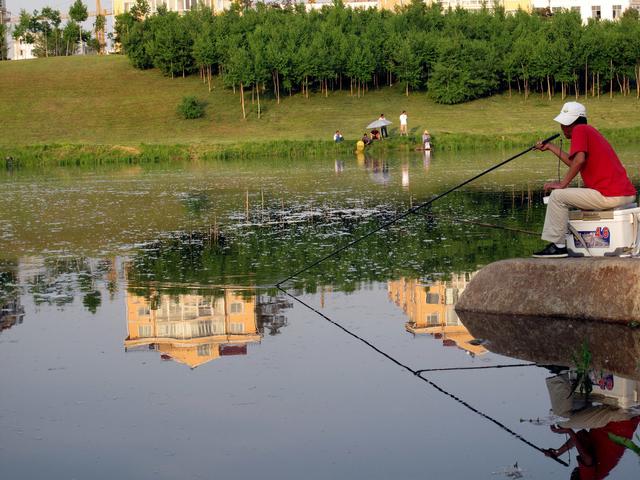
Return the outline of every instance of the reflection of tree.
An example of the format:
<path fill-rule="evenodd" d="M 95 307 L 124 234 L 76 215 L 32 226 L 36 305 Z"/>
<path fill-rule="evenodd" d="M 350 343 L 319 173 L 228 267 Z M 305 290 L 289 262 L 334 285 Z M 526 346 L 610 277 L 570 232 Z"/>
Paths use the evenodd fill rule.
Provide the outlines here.
<path fill-rule="evenodd" d="M 19 294 L 17 274 L 17 261 L 0 259 L 0 304 L 13 300 Z"/>
<path fill-rule="evenodd" d="M 51 257 L 43 259 L 43 264 L 28 275 L 25 281 L 28 293 L 32 294 L 36 305 L 47 304 L 61 307 L 73 302 L 76 295 L 81 294 L 83 299 L 83 305 L 94 315 L 101 304 L 101 294 L 98 288 L 98 282 L 104 279 L 105 275 L 112 267 L 112 263 L 107 261 L 94 261 L 80 256 L 66 256 L 64 257 Z"/>
<path fill-rule="evenodd" d="M 8 329 L 17 324 L 21 324 L 23 322 L 24 314 L 24 308 L 20 303 L 20 298 L 17 296 L 11 300 L 6 300 L 0 303 L 0 331 Z"/>
<path fill-rule="evenodd" d="M 281 329 L 287 325 L 287 321 L 286 316 L 281 313 L 283 309 L 292 308 L 292 303 L 284 297 L 280 296 L 260 295 L 256 307 L 256 313 L 259 332 L 264 333 L 265 328 L 269 331 L 269 335 L 273 336 L 281 333 Z"/>
<path fill-rule="evenodd" d="M 200 215 L 210 210 L 213 204 L 207 192 L 188 192 L 183 195 L 182 200 L 188 212 L 195 215 Z"/>
<path fill-rule="evenodd" d="M 296 280 L 295 286 L 314 293 L 319 285 L 331 284 L 344 291 L 353 291 L 360 282 L 381 281 L 400 276 L 420 277 L 429 272 L 473 271 L 480 265 L 504 258 L 527 254 L 538 244 L 538 239 L 517 233 L 457 223 L 451 220 L 462 218 L 485 219 L 499 218 L 507 225 L 521 228 L 532 222 L 541 222 L 543 211 L 529 210 L 530 194 L 510 192 L 502 193 L 466 192 L 452 195 L 441 207 L 433 209 L 428 219 L 422 214 L 409 217 L 390 228 L 373 236 L 304 274 Z M 211 241 L 207 234 L 178 235 L 151 243 L 133 257 L 128 273 L 129 278 L 136 280 L 154 279 L 161 282 L 210 283 L 212 279 L 223 284 L 247 283 L 272 284 L 329 253 L 338 246 L 363 235 L 394 216 L 396 211 L 377 209 L 381 213 L 362 219 L 355 215 L 340 215 L 310 216 L 308 220 L 295 223 L 266 223 L 226 229 L 224 246 Z M 523 211 L 529 212 L 524 219 L 519 213 Z"/>

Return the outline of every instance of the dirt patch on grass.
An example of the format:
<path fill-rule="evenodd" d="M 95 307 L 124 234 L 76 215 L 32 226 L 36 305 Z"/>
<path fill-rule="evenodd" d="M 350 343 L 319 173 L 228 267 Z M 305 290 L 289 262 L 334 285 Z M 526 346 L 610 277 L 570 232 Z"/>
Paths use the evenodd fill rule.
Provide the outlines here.
<path fill-rule="evenodd" d="M 131 154 L 135 155 L 139 155 L 142 153 L 140 149 L 139 148 L 130 146 L 114 145 L 112 148 L 112 150 L 120 151 Z"/>

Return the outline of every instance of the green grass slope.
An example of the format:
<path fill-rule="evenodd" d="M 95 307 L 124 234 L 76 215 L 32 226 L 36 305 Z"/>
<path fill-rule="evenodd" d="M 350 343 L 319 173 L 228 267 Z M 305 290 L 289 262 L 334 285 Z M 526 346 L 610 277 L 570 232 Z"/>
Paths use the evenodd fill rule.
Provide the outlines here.
<path fill-rule="evenodd" d="M 362 135 L 365 126 L 382 112 L 393 122 L 389 132 L 395 134 L 401 109 L 408 111 L 410 132 L 418 136 L 426 127 L 438 138 L 454 133 L 457 138 L 467 135 L 486 135 L 497 138 L 521 134 L 559 131 L 553 119 L 563 102 L 559 96 L 550 101 L 535 95 L 525 102 L 521 96 L 500 95 L 456 106 L 444 106 L 433 103 L 425 93 L 412 93 L 407 98 L 400 87 L 371 90 L 362 98 L 350 96 L 348 91 L 332 92 L 327 99 L 318 93 L 307 99 L 300 95 L 284 96 L 279 106 L 268 91 L 263 99 L 263 119 L 257 120 L 256 105 L 252 105 L 250 91 L 245 94 L 249 118 L 242 120 L 239 94 L 224 88 L 218 78 L 211 94 L 197 76 L 173 79 L 164 77 L 156 70 L 142 71 L 134 69 L 124 56 L 82 57 L 63 57 L 14 62 L 0 62 L 0 81 L 3 91 L 0 101 L 0 145 L 5 147 L 44 144 L 120 145 L 167 144 L 206 145 L 291 140 L 330 140 L 336 128 L 342 130 L 347 139 L 355 139 Z M 579 100 L 587 105 L 591 123 L 606 129 L 624 129 L 640 126 L 640 104 L 636 97 L 607 96 Z M 178 117 L 176 107 L 184 95 L 194 95 L 207 103 L 205 119 L 185 120 Z"/>

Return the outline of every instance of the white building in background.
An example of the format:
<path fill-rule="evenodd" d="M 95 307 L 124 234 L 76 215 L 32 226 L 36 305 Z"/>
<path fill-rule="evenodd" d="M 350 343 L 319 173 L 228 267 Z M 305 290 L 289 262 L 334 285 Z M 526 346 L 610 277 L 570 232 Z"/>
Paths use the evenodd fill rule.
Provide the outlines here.
<path fill-rule="evenodd" d="M 551 13 L 563 10 L 570 10 L 578 12 L 582 19 L 583 23 L 587 23 L 589 19 L 615 20 L 619 19 L 624 11 L 629 8 L 638 8 L 640 2 L 635 2 L 628 0 L 533 0 L 533 5 L 534 9 L 550 9 Z"/>
<path fill-rule="evenodd" d="M 17 39 L 12 39 L 11 37 L 9 47 L 9 52 L 8 56 L 10 60 L 25 60 L 37 58 L 36 57 L 33 52 L 34 48 L 34 44 L 24 43 L 21 38 Z"/>

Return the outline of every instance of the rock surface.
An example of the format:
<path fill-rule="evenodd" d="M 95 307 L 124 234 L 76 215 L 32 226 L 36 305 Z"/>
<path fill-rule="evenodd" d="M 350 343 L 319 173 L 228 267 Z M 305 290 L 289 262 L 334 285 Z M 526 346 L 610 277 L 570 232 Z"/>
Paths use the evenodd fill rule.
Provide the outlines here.
<path fill-rule="evenodd" d="M 461 296 L 455 308 L 459 312 L 475 312 L 505 315 L 525 315 L 543 317 L 586 319 L 620 323 L 640 322 L 640 259 L 599 257 L 595 258 L 540 259 L 513 259 L 496 262 L 485 267 L 476 274 Z"/>
<path fill-rule="evenodd" d="M 640 358 L 640 328 L 633 328 L 617 323 L 606 323 L 576 319 L 503 315 L 469 312 L 460 312 L 460 319 L 473 337 L 482 341 L 482 346 L 494 353 L 532 362 L 542 365 L 553 365 L 572 366 L 575 362 L 574 357 L 586 343 L 592 356 L 591 367 L 597 371 L 601 370 L 619 375 L 625 378 L 640 381 L 640 366 L 637 359 Z"/>

